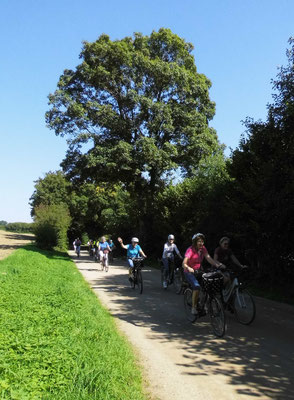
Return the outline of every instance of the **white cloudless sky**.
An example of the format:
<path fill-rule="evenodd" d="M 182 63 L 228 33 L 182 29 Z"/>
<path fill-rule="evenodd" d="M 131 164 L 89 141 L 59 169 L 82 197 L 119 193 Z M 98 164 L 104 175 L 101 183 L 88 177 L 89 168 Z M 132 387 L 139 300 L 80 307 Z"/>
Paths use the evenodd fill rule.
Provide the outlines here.
<path fill-rule="evenodd" d="M 129 0 L 49 0 L 1 0 L 0 21 L 0 169 L 0 218 L 9 222 L 30 221 L 29 199 L 34 189 L 34 181 L 48 172 L 58 169 L 67 149 L 65 138 L 56 137 L 53 131 L 46 128 L 44 114 L 48 108 L 47 95 L 54 91 L 59 77 L 65 68 L 73 68 L 79 64 L 79 55 L 83 40 L 94 41 L 101 33 L 107 33 L 113 39 L 120 39 L 137 31 L 147 34 L 162 27 L 168 27 L 195 46 L 194 54 L 198 72 L 206 74 L 213 84 L 210 94 L 212 100 L 216 102 L 216 114 L 211 124 L 217 131 L 220 141 L 233 149 L 237 147 L 244 128 L 241 122 L 248 116 L 258 119 L 266 119 L 266 104 L 271 101 L 272 88 L 270 80 L 276 76 L 278 66 L 286 63 L 287 38 L 294 35 L 294 0 L 288 0 L 181 0 L 151 0 L 147 1 Z"/>

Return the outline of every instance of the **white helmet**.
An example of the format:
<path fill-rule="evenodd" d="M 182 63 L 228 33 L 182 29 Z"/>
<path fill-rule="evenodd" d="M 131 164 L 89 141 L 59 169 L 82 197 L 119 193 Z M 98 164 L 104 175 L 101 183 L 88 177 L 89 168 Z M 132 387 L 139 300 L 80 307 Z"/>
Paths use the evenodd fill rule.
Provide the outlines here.
<path fill-rule="evenodd" d="M 201 233 L 197 233 L 193 235 L 192 240 L 192 241 L 198 238 L 200 238 L 204 240 L 205 240 L 205 236 Z"/>
<path fill-rule="evenodd" d="M 168 236 L 168 240 L 174 240 L 175 238 L 173 234 L 171 234 Z"/>
<path fill-rule="evenodd" d="M 139 243 L 139 239 L 135 237 L 134 236 L 131 240 L 131 242 L 134 242 Z"/>

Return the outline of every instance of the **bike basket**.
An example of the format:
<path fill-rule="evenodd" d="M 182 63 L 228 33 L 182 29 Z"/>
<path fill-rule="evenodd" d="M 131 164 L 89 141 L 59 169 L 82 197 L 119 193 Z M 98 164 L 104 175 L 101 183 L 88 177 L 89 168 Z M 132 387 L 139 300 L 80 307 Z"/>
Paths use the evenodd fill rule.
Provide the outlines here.
<path fill-rule="evenodd" d="M 216 294 L 221 292 L 223 285 L 223 275 L 219 272 L 212 272 L 208 273 L 204 273 L 202 276 L 203 282 L 203 286 L 205 291 L 211 294 Z"/>

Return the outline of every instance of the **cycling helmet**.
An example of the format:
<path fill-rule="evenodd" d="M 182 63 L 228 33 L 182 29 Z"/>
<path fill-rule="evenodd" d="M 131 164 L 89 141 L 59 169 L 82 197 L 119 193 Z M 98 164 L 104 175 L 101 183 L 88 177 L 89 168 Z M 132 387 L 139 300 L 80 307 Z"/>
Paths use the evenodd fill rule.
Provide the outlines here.
<path fill-rule="evenodd" d="M 168 240 L 174 240 L 175 238 L 173 234 L 171 234 L 168 236 Z"/>
<path fill-rule="evenodd" d="M 197 238 L 201 238 L 201 239 L 205 240 L 205 236 L 201 233 L 197 233 L 193 235 L 192 240 L 193 241 L 197 239 Z"/>
<path fill-rule="evenodd" d="M 139 239 L 135 237 L 134 236 L 131 240 L 131 242 L 134 242 L 139 243 Z"/>
<path fill-rule="evenodd" d="M 224 241 L 230 242 L 230 239 L 229 238 L 224 236 L 224 237 L 221 238 L 219 242 L 220 246 Z"/>

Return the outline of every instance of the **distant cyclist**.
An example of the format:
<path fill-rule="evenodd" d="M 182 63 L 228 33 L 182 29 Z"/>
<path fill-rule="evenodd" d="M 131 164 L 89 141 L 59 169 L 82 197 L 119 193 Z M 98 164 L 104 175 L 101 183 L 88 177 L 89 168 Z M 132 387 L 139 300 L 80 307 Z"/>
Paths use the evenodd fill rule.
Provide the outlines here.
<path fill-rule="evenodd" d="M 192 307 L 191 312 L 194 316 L 198 314 L 197 309 L 197 303 L 199 294 L 200 286 L 199 282 L 195 276 L 195 272 L 200 270 L 202 262 L 204 258 L 212 265 L 219 268 L 222 264 L 219 262 L 212 259 L 204 245 L 205 237 L 202 233 L 198 233 L 192 236 L 192 246 L 188 248 L 185 254 L 185 257 L 183 261 L 183 265 L 185 277 L 188 282 L 192 287 L 193 291 L 192 298 Z"/>
<path fill-rule="evenodd" d="M 106 242 L 106 238 L 103 236 L 101 239 L 101 240 L 98 245 L 98 249 L 101 263 L 103 259 L 103 254 L 106 253 L 106 260 L 108 260 L 108 252 L 112 251 L 111 250 L 107 241 Z"/>
<path fill-rule="evenodd" d="M 179 257 L 180 259 L 184 259 L 183 258 L 179 251 L 177 246 L 174 242 L 175 238 L 173 234 L 168 235 L 168 240 L 164 245 L 164 247 L 162 256 L 162 260 L 164 268 L 164 273 L 163 288 L 167 288 L 168 282 L 167 284 L 167 279 L 169 275 L 169 271 L 170 263 L 174 262 L 174 254 L 176 253 Z"/>
<path fill-rule="evenodd" d="M 80 239 L 78 238 L 77 238 L 74 243 L 75 243 L 75 247 L 77 256 L 79 257 L 80 255 L 81 244 L 82 244 Z"/>
<path fill-rule="evenodd" d="M 111 251 L 109 255 L 110 261 L 113 261 L 113 252 L 115 249 L 115 244 L 114 244 L 112 239 L 109 239 L 108 244 L 109 242 L 109 246 L 111 250 Z"/>
<path fill-rule="evenodd" d="M 140 256 L 140 255 L 145 258 L 147 257 L 138 243 L 139 243 L 139 239 L 135 237 L 134 236 L 131 240 L 131 244 L 124 245 L 123 242 L 122 238 L 118 237 L 118 242 L 120 243 L 121 247 L 127 250 L 127 258 L 129 269 L 129 280 L 131 280 L 132 272 L 133 267 L 134 269 L 134 264 L 132 258 L 136 258 Z"/>

